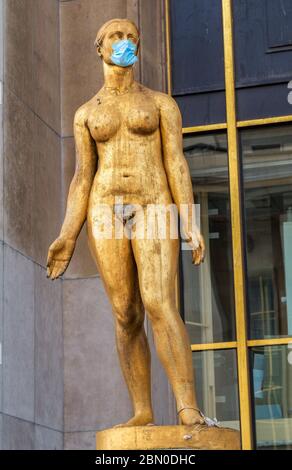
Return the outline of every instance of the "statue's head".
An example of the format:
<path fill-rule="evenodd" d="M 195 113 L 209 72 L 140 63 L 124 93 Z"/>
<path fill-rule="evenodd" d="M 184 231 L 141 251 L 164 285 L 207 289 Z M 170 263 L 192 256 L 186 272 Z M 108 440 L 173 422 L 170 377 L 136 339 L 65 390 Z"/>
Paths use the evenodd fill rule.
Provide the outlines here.
<path fill-rule="evenodd" d="M 113 19 L 105 23 L 98 31 L 94 44 L 97 49 L 97 53 L 104 62 L 110 65 L 117 65 L 123 67 L 130 67 L 137 61 L 137 57 L 139 46 L 139 31 L 135 23 L 127 19 L 120 19 Z"/>

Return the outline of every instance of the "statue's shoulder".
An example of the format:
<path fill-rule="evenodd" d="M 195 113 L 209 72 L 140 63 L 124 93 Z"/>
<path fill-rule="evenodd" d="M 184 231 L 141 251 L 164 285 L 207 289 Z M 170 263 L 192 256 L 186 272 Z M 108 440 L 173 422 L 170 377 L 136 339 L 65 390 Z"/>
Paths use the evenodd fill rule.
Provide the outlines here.
<path fill-rule="evenodd" d="M 168 109 L 168 108 L 172 109 L 173 107 L 177 107 L 176 101 L 168 94 L 160 91 L 152 90 L 148 88 L 144 87 L 149 94 L 151 94 L 152 98 L 154 99 L 156 104 L 158 108 L 163 109 Z"/>
<path fill-rule="evenodd" d="M 158 108 L 168 110 L 166 109 L 172 110 L 176 109 L 177 111 L 178 107 L 177 104 L 173 97 L 166 93 L 159 91 L 153 90 L 144 86 L 145 85 L 140 85 L 141 89 L 144 93 L 149 95 L 149 97 L 151 96 L 154 100 Z"/>
<path fill-rule="evenodd" d="M 89 116 L 91 112 L 93 106 L 97 98 L 96 98 L 98 94 L 97 94 L 76 109 L 74 117 L 74 122 L 79 123 L 86 123 Z"/>

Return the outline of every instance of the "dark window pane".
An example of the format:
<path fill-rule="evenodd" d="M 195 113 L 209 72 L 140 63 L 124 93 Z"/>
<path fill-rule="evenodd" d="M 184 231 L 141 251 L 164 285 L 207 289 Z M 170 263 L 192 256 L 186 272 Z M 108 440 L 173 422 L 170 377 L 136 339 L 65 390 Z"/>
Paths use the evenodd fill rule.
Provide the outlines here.
<path fill-rule="evenodd" d="M 171 54 L 172 95 L 175 96 L 183 117 L 183 127 L 221 123 L 226 121 L 223 42 L 222 23 L 222 13 L 221 0 L 170 0 L 170 30 Z"/>
<path fill-rule="evenodd" d="M 225 91 L 218 91 L 218 92 L 206 93 L 198 93 L 190 95 L 176 96 L 175 98 L 182 114 L 183 127 L 192 127 L 211 124 L 222 123 L 226 121 Z"/>
<path fill-rule="evenodd" d="M 238 120 L 246 120 L 291 114 L 291 106 L 287 100 L 288 92 L 288 83 L 291 79 L 292 43 L 292 0 L 235 0 L 233 4 L 234 29 L 235 66 L 237 109 Z"/>
<path fill-rule="evenodd" d="M 235 350 L 219 350 L 217 351 L 206 351 L 193 353 L 193 362 L 195 375 L 198 404 L 203 413 L 210 418 L 215 418 L 223 425 L 234 428 L 239 430 L 239 413 L 238 394 L 237 375 L 236 354 Z"/>
<path fill-rule="evenodd" d="M 292 11 L 291 0 L 235 0 L 233 4 L 234 28 L 235 61 L 236 69 L 236 84 L 238 87 L 285 81 L 287 82 L 291 79 L 292 35 Z"/>
<path fill-rule="evenodd" d="M 285 83 L 276 83 L 267 85 L 250 87 L 239 88 L 236 93 L 237 109 L 237 117 L 239 121 L 244 120 L 268 118 L 285 115 L 290 115 L 292 111 L 292 107 L 288 100 L 289 91 L 291 92 L 291 85 L 289 90 L 287 80 Z"/>
<path fill-rule="evenodd" d="M 254 409 L 256 428 L 256 441 L 258 449 L 292 449 L 292 348 L 286 345 L 280 346 L 269 346 L 252 348 L 251 355 L 252 376 L 254 403 Z"/>
<path fill-rule="evenodd" d="M 182 0 L 171 0 L 170 5 L 170 16 L 171 24 L 170 28 L 171 38 L 172 66 L 172 76 L 173 94 L 184 94 L 196 92 L 209 91 L 217 89 L 224 89 L 224 64 L 222 27 L 221 0 Z"/>
<path fill-rule="evenodd" d="M 235 340 L 234 304 L 232 250 L 227 155 L 226 135 L 222 133 L 210 135 L 184 135 L 184 151 L 189 165 L 194 191 L 195 203 L 200 204 L 201 220 L 201 230 L 204 236 L 206 244 L 206 255 L 205 262 L 199 267 L 194 266 L 191 261 L 191 255 L 189 251 L 181 251 L 181 270 L 180 274 L 182 309 L 190 337 L 191 343 L 204 343 Z"/>
<path fill-rule="evenodd" d="M 292 126 L 281 127 L 271 127 L 245 131 L 241 133 L 243 164 L 246 229 L 248 304 L 249 310 L 250 338 L 266 338 L 270 337 L 292 335 Z"/>
<path fill-rule="evenodd" d="M 276 2 L 275 0 L 266 0 L 267 26 L 268 46 L 271 48 L 278 48 L 288 46 L 292 46 L 292 4 L 291 0 L 280 0 L 280 2 Z"/>

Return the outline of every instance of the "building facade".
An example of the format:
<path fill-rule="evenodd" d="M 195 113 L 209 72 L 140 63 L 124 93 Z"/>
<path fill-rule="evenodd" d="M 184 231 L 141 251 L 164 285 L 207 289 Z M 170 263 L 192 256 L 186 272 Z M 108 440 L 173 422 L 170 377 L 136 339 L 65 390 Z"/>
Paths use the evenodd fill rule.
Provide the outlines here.
<path fill-rule="evenodd" d="M 115 350 L 114 327 L 109 303 L 88 248 L 84 225 L 69 268 L 63 277 L 53 282 L 46 278 L 46 259 L 48 247 L 58 234 L 63 220 L 69 185 L 75 169 L 73 118 L 76 109 L 95 94 L 102 84 L 102 70 L 93 45 L 97 30 L 106 21 L 114 17 L 127 17 L 135 21 L 141 32 L 140 60 L 136 67 L 136 79 L 151 88 L 169 93 L 175 98 L 182 112 L 184 150 L 190 169 L 196 202 L 200 204 L 201 226 L 207 244 L 206 261 L 198 269 L 193 266 L 188 252 L 181 251 L 177 300 L 190 337 L 199 404 L 206 415 L 241 431 L 242 448 L 291 448 L 292 442 L 292 262 L 292 74 L 291 70 L 292 38 L 292 7 L 288 0 L 1 0 L 1 76 L 4 123 L 2 129 L 0 185 L 1 205 L 1 270 L 0 338 L 2 346 L 0 373 L 0 427 L 2 449 L 94 449 L 95 432 L 127 419 L 132 411 Z M 177 418 L 172 392 L 154 350 L 150 325 L 145 324 L 152 351 L 153 401 L 157 424 L 175 423 Z"/>
<path fill-rule="evenodd" d="M 291 62 L 292 52 L 292 6 L 290 1 L 250 0 L 183 1 L 169 0 L 167 6 L 168 89 L 179 105 L 183 116 L 184 149 L 191 173 L 196 201 L 200 204 L 202 230 L 207 242 L 207 255 L 205 264 L 195 271 L 186 253 L 182 253 L 180 271 L 180 305 L 190 335 L 201 405 L 206 414 L 241 430 L 243 449 L 290 449 L 292 442 L 292 417 L 291 398 L 292 376 L 292 302 L 291 265 L 292 209 L 291 205 L 292 185 L 292 80 Z"/>
<path fill-rule="evenodd" d="M 130 18 L 138 24 L 143 38 L 139 63 L 136 68 L 136 78 L 153 89 L 166 90 L 165 55 L 163 34 L 164 2 L 123 0 L 7 0 L 2 3 L 4 68 L 2 78 L 4 101 L 4 146 L 1 163 L 1 181 L 4 185 L 1 223 L 1 271 L 3 278 L 1 285 L 1 334 L 2 354 L 1 377 L 1 439 L 3 449 L 95 449 L 95 430 L 107 428 L 130 418 L 132 412 L 127 390 L 119 365 L 115 344 L 113 319 L 109 303 L 87 245 L 86 226 L 82 230 L 70 266 L 63 277 L 52 282 L 46 278 L 46 262 L 48 247 L 58 235 L 63 221 L 69 185 L 75 170 L 75 150 L 73 134 L 73 119 L 76 109 L 94 95 L 102 85 L 102 67 L 94 46 L 95 35 L 103 23 L 114 17 Z M 152 351 L 153 399 L 156 421 L 160 423 L 172 423 L 176 418 L 173 397 L 164 373 L 155 354 L 150 328 L 147 322 L 146 327 Z"/>

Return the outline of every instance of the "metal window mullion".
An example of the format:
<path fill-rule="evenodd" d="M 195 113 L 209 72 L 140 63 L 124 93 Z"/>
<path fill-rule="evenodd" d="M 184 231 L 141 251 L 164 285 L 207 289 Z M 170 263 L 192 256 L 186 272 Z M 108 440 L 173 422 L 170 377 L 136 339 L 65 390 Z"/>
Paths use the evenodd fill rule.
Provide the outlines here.
<path fill-rule="evenodd" d="M 250 376 L 248 356 L 247 341 L 246 304 L 244 267 L 243 230 L 241 200 L 240 167 L 238 136 L 236 114 L 235 84 L 234 75 L 234 58 L 233 41 L 232 18 L 232 0 L 222 0 L 223 39 L 224 43 L 224 57 L 225 79 L 227 135 L 228 141 L 228 156 L 230 191 L 231 217 L 232 235 L 235 301 L 236 321 L 237 346 L 238 382 L 239 389 L 241 436 L 242 440 L 242 448 L 246 450 L 252 449 L 253 443 L 250 383 Z"/>
<path fill-rule="evenodd" d="M 165 12 L 165 22 L 166 32 L 165 36 L 166 42 L 166 55 L 167 87 L 167 91 L 169 95 L 172 95 L 172 85 L 171 64 L 171 57 L 170 26 L 170 9 L 169 0 L 165 0 L 164 6 Z"/>

